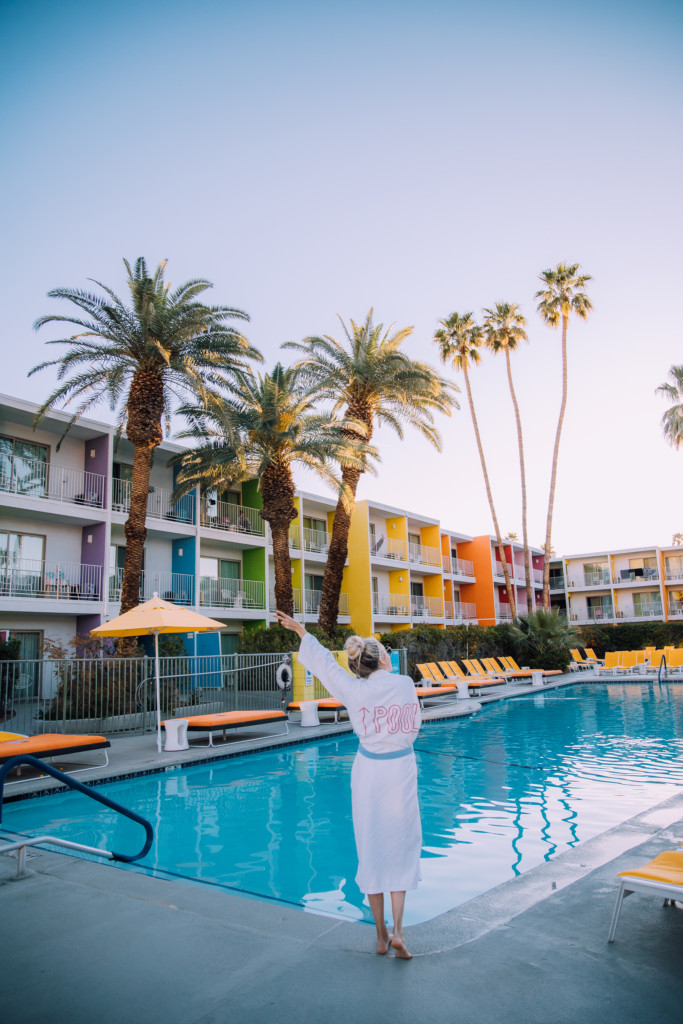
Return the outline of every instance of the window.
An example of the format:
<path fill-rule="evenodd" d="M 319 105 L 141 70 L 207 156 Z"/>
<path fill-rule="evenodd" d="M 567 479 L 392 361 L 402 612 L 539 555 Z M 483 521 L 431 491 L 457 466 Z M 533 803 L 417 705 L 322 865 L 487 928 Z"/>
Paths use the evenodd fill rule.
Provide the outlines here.
<path fill-rule="evenodd" d="M 7 568 L 31 567 L 40 571 L 43 558 L 45 537 L 40 536 L 0 531 L 0 565 Z"/>
<path fill-rule="evenodd" d="M 41 651 L 43 635 L 42 631 L 21 631 L 9 630 L 9 638 L 19 640 L 19 659 L 22 663 L 20 673 L 15 682 L 14 689 L 14 697 L 19 700 L 25 700 L 33 698 L 36 694 L 41 666 L 39 662 Z"/>
<path fill-rule="evenodd" d="M 317 614 L 319 610 L 322 591 L 323 577 L 317 575 L 305 574 L 304 578 L 305 596 L 305 612 L 312 614 Z"/>
<path fill-rule="evenodd" d="M 123 481 L 132 482 L 133 476 L 133 466 L 125 463 L 113 462 L 112 474 L 114 479 Z"/>
<path fill-rule="evenodd" d="M 0 436 L 0 488 L 4 490 L 41 496 L 45 494 L 47 485 L 47 468 L 48 450 L 45 446 L 6 436 Z"/>
<path fill-rule="evenodd" d="M 420 534 L 410 533 L 409 532 L 408 537 L 409 544 L 419 546 L 421 542 Z"/>

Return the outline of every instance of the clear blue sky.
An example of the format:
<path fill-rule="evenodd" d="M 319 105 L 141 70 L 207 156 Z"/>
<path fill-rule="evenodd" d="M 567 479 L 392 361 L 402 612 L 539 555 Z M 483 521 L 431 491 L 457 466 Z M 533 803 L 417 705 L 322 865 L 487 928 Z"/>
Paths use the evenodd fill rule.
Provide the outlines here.
<path fill-rule="evenodd" d="M 61 305 L 45 298 L 53 286 L 85 286 L 89 276 L 123 289 L 122 257 L 168 258 L 172 282 L 203 275 L 215 283 L 214 299 L 246 309 L 253 317 L 247 333 L 272 364 L 283 341 L 318 333 L 338 334 L 336 314 L 361 320 L 371 305 L 384 324 L 415 325 L 410 354 L 437 362 L 432 336 L 440 318 L 506 300 L 520 303 L 529 320 L 529 344 L 513 361 L 527 437 L 531 542 L 543 543 L 552 444 L 560 397 L 560 335 L 540 324 L 533 299 L 539 272 L 561 261 L 577 261 L 590 275 L 594 315 L 570 328 L 569 404 L 562 447 L 553 543 L 559 553 L 666 543 L 683 527 L 683 455 L 665 445 L 658 422 L 667 404 L 653 394 L 673 363 L 683 363 L 683 340 L 678 309 L 683 271 L 681 98 L 683 5 L 666 2 L 464 3 L 421 0 L 358 3 L 178 2 L 21 2 L 2 0 L 0 8 L 3 269 L 0 276 L 4 364 L 1 391 L 40 401 L 53 383 L 48 373 L 26 380 L 26 371 L 44 357 L 51 328 L 33 333 L 34 318 Z M 439 456 L 414 435 L 399 445 L 382 433 L 380 476 L 362 481 L 359 494 L 439 517 L 449 528 L 486 533 L 491 524 L 464 393 L 461 411 L 442 423 L 443 451 Z M 487 357 L 472 377 L 501 527 L 521 531 L 516 442 L 503 361 Z M 298 482 L 312 490 L 318 482 L 301 475 Z"/>

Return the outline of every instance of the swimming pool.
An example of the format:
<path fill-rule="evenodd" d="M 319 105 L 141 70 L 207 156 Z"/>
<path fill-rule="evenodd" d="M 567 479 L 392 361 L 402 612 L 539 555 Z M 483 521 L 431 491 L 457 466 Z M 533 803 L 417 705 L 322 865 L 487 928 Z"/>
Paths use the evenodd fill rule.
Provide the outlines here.
<path fill-rule="evenodd" d="M 683 785 L 683 684 L 582 684 L 501 701 L 464 720 L 424 724 L 416 743 L 424 839 L 421 887 L 407 899 L 406 924 L 428 920 L 665 799 Z M 348 777 L 358 741 L 349 735 L 108 784 L 100 790 L 149 819 L 155 827 L 155 845 L 143 862 L 124 868 L 187 881 L 359 921 L 372 920 L 354 881 L 356 867 Z M 50 833 L 95 846 L 131 850 L 139 848 L 140 828 L 74 792 L 12 803 L 4 807 L 3 829 L 28 834 Z"/>

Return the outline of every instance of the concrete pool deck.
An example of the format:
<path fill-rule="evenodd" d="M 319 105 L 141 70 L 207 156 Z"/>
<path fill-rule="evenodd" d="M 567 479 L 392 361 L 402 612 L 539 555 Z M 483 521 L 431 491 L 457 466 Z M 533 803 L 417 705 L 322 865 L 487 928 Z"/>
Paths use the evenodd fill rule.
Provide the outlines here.
<path fill-rule="evenodd" d="M 541 1024 L 597 1021 L 607 1018 L 625 1024 L 680 1020 L 683 997 L 683 911 L 664 907 L 657 897 L 634 894 L 625 901 L 615 943 L 606 942 L 616 892 L 615 873 L 640 864 L 683 841 L 683 790 L 661 804 L 429 922 L 405 929 L 414 958 L 410 963 L 374 955 L 373 928 L 181 883 L 151 878 L 124 869 L 37 850 L 29 852 L 26 878 L 15 881 L 16 859 L 0 855 L 1 1004 L 4 1018 L 21 1024 L 162 1021 L 177 1024 L 300 1022 L 359 1024 L 389 1022 Z M 157 755 L 154 736 L 114 738 L 110 768 L 78 777 L 82 781 L 168 766 L 226 753 L 224 748 Z M 304 730 L 294 726 L 289 740 L 333 735 L 332 726 Z M 21 789 L 47 785 L 24 783 L 7 791 L 13 797 Z"/>

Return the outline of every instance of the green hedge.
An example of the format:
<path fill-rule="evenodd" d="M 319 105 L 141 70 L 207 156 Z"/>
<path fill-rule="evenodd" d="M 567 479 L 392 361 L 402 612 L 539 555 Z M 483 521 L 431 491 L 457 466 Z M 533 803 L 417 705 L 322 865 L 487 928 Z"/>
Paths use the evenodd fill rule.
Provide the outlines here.
<path fill-rule="evenodd" d="M 253 629 L 245 628 L 239 638 L 239 653 L 288 653 L 298 650 L 299 640 L 295 634 L 278 625 L 267 627 L 260 627 Z M 347 638 L 354 635 L 354 630 L 346 626 L 339 626 L 332 639 L 322 630 L 315 626 L 307 626 L 307 631 L 313 635 L 327 648 L 331 650 L 342 650 Z"/>
<path fill-rule="evenodd" d="M 598 657 L 603 657 L 606 652 L 626 650 L 642 650 L 647 647 L 661 649 L 666 646 L 683 647 L 683 622 L 628 623 L 616 625 L 594 625 L 577 627 L 576 632 L 582 637 L 580 646 L 592 648 Z"/>
<path fill-rule="evenodd" d="M 387 633 L 380 635 L 381 642 L 394 648 L 407 648 L 408 672 L 414 679 L 420 679 L 420 674 L 416 667 L 418 663 L 470 658 L 495 657 L 501 655 L 517 656 L 519 649 L 512 636 L 511 628 L 507 623 L 488 627 L 474 625 L 470 626 L 460 625 L 443 629 L 433 626 L 416 627 L 410 630 Z"/>

